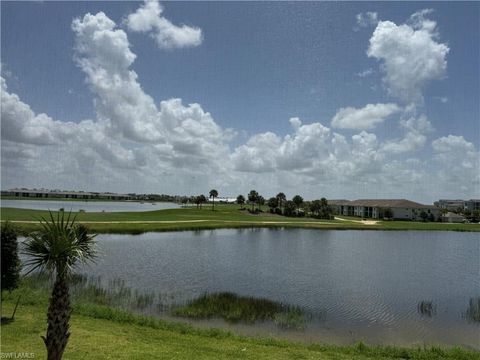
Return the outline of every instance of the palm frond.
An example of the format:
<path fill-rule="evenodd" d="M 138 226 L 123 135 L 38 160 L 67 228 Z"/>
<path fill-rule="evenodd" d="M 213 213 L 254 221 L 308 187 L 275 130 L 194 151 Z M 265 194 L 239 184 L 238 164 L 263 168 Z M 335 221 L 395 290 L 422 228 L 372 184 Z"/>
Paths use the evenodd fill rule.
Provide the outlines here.
<path fill-rule="evenodd" d="M 96 253 L 94 235 L 88 234 L 88 230 L 84 225 L 76 223 L 76 216 L 72 216 L 70 211 L 67 215 L 63 212 L 58 212 L 56 219 L 51 211 L 49 214 L 49 219 L 40 219 L 40 230 L 33 233 L 25 240 L 23 253 L 27 256 L 26 265 L 31 268 L 29 272 L 39 269 L 51 272 L 55 271 L 59 276 L 67 276 L 71 274 L 74 268 L 77 263 L 84 263 L 94 260 Z"/>

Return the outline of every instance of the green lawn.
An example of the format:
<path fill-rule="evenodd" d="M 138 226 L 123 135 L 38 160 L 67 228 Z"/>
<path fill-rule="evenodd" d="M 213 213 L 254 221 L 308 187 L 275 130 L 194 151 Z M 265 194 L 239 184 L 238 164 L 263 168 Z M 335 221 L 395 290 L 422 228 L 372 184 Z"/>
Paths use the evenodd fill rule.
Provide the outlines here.
<path fill-rule="evenodd" d="M 150 231 L 165 231 L 249 227 L 283 227 L 337 229 L 395 230 L 443 230 L 466 231 L 480 231 L 480 224 L 460 224 L 430 223 L 403 221 L 379 221 L 377 225 L 366 225 L 359 223 L 360 218 L 345 218 L 346 221 L 334 220 L 319 220 L 308 218 L 296 218 L 273 215 L 266 212 L 255 215 L 250 214 L 246 211 L 240 210 L 238 205 L 224 204 L 217 204 L 213 212 L 210 206 L 206 206 L 202 209 L 190 208 L 185 208 L 140 212 L 119 212 L 115 213 L 99 212 L 76 213 L 78 221 L 87 223 L 92 232 L 105 233 L 138 233 Z M 10 208 L 1 208 L 1 220 L 26 221 L 25 223 L 17 223 L 18 227 L 27 232 L 33 230 L 37 226 L 34 222 L 42 217 L 49 216 L 48 211 Z"/>
<path fill-rule="evenodd" d="M 339 360 L 346 359 L 454 359 L 459 360 L 480 359 L 480 353 L 457 348 L 450 349 L 424 348 L 370 347 L 360 343 L 353 346 L 339 346 L 316 344 L 303 344 L 263 338 L 251 338 L 237 335 L 217 329 L 198 329 L 188 325 L 139 316 L 99 305 L 75 303 L 71 321 L 71 337 L 64 356 L 65 359 L 335 359 Z M 22 292 L 22 299 L 14 321 L 1 326 L 2 353 L 34 353 L 36 358 L 46 358 L 46 353 L 40 336 L 45 334 L 46 324 L 47 294 L 41 290 L 23 287 L 10 294 L 3 294 L 2 312 L 4 316 L 11 314 L 16 297 Z"/>

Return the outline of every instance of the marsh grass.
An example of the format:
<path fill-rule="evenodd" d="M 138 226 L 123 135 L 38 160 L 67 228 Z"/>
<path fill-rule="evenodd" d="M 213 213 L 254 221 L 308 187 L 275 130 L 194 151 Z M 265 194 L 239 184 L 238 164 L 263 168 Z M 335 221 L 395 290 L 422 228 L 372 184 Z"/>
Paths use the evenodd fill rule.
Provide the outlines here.
<path fill-rule="evenodd" d="M 232 323 L 242 322 L 251 323 L 259 321 L 273 321 L 279 326 L 283 328 L 298 329 L 304 328 L 306 323 L 306 318 L 304 312 L 301 308 L 262 298 L 249 297 L 245 297 L 229 292 L 223 292 L 219 293 L 206 293 L 182 306 L 177 307 L 172 310 L 173 314 L 177 316 L 199 319 L 218 317 Z"/>
<path fill-rule="evenodd" d="M 417 308 L 418 313 L 423 316 L 431 317 L 435 315 L 436 315 L 436 306 L 432 301 L 428 300 L 423 300 L 418 303 Z"/>
<path fill-rule="evenodd" d="M 322 344 L 302 344 L 280 339 L 246 337 L 223 330 L 214 328 L 202 329 L 184 323 L 168 321 L 102 305 L 80 302 L 76 300 L 74 304 L 72 341 L 76 342 L 75 347 L 67 348 L 69 359 L 86 359 L 90 358 L 103 359 L 162 358 L 212 358 L 235 359 L 241 358 L 260 359 L 314 358 L 319 359 L 370 359 L 374 360 L 397 359 L 426 360 L 480 360 L 480 352 L 459 348 L 423 347 L 405 348 L 389 346 L 372 346 L 361 343 L 350 346 L 341 346 Z M 44 331 L 45 321 L 45 311 L 48 305 L 48 292 L 44 288 L 47 284 L 48 278 L 29 277 L 23 278 L 18 289 L 3 294 L 2 309 L 10 313 L 18 296 L 22 294 L 20 307 L 15 321 L 1 325 L 2 351 L 9 352 L 31 351 L 43 355 L 43 344 L 38 335 Z M 238 349 L 245 348 L 254 355 L 249 357 L 239 356 Z M 124 340 L 128 338 L 128 346 L 120 347 Z"/>
<path fill-rule="evenodd" d="M 162 296 L 152 292 L 147 293 L 132 289 L 126 286 L 125 282 L 120 279 L 113 279 L 103 283 L 100 277 L 90 277 L 76 274 L 71 277 L 69 281 L 71 297 L 74 303 L 85 304 L 92 304 L 117 308 L 134 311 L 164 309 L 164 305 L 162 300 Z M 47 295 L 53 284 L 52 280 L 48 275 L 41 273 L 36 273 L 28 276 L 24 277 L 23 281 L 26 288 L 32 290 L 36 290 Z"/>
<path fill-rule="evenodd" d="M 469 305 L 464 315 L 464 316 L 468 321 L 480 323 L 480 296 L 478 297 L 474 297 L 470 298 L 469 303 Z"/>

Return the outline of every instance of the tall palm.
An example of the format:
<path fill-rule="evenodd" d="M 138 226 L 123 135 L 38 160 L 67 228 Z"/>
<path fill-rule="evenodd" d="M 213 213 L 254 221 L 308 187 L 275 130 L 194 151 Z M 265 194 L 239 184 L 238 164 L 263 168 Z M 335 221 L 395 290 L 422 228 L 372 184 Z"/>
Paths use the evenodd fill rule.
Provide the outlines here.
<path fill-rule="evenodd" d="M 283 204 L 285 203 L 286 199 L 286 195 L 282 192 L 281 192 L 277 194 L 276 197 L 278 201 L 278 205 L 281 211 L 283 211 Z"/>
<path fill-rule="evenodd" d="M 218 191 L 214 189 L 213 189 L 211 190 L 210 190 L 209 194 L 212 199 L 212 212 L 214 209 L 214 202 L 216 197 L 218 197 Z"/>
<path fill-rule="evenodd" d="M 248 195 L 248 199 L 250 203 L 252 206 L 252 211 L 254 211 L 255 207 L 255 203 L 257 202 L 259 195 L 257 191 L 255 190 L 251 190 Z"/>
<path fill-rule="evenodd" d="M 69 279 L 73 272 L 76 264 L 91 261 L 96 257 L 94 235 L 89 235 L 85 226 L 77 223 L 75 218 L 69 213 L 59 212 L 56 219 L 51 212 L 48 220 L 43 218 L 40 223 L 40 230 L 29 235 L 24 244 L 24 253 L 28 258 L 25 264 L 30 267 L 30 272 L 36 270 L 46 271 L 55 276 L 55 280 L 52 291 L 47 316 L 48 327 L 46 337 L 42 337 L 46 346 L 48 360 L 61 360 L 70 335 L 69 326 L 71 311 L 69 289 Z"/>

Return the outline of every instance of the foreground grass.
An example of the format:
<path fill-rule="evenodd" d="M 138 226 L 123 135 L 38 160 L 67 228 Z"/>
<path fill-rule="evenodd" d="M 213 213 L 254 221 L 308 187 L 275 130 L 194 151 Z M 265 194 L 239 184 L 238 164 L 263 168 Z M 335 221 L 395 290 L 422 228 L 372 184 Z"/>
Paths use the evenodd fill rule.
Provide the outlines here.
<path fill-rule="evenodd" d="M 429 223 L 405 221 L 379 221 L 377 225 L 366 225 L 358 222 L 358 218 L 353 219 L 349 218 L 343 221 L 337 220 L 320 220 L 308 218 L 293 218 L 263 213 L 253 215 L 239 209 L 238 205 L 218 204 L 213 212 L 209 206 L 202 209 L 190 208 L 171 209 L 142 212 L 83 212 L 75 213 L 79 221 L 87 224 L 92 232 L 103 233 L 124 233 L 137 234 L 152 231 L 171 231 L 194 230 L 223 228 L 282 227 L 351 230 L 395 230 L 480 231 L 480 224 L 463 224 Z M 2 221 L 8 220 L 17 221 L 16 225 L 25 232 L 35 231 L 38 225 L 35 221 L 49 215 L 48 211 L 10 208 L 1 208 L 0 217 Z"/>
<path fill-rule="evenodd" d="M 71 337 L 64 356 L 65 359 L 218 359 L 399 359 L 453 359 L 461 360 L 472 359 L 480 359 L 480 353 L 457 348 L 450 349 L 430 348 L 411 349 L 392 347 L 371 347 L 360 343 L 353 346 L 339 346 L 315 344 L 301 344 L 286 341 L 238 336 L 226 331 L 215 329 L 198 329 L 188 325 L 135 315 L 108 307 L 76 301 L 71 322 Z M 22 296 L 15 320 L 1 327 L 2 353 L 34 353 L 36 358 L 46 358 L 46 353 L 40 335 L 44 335 L 46 328 L 46 314 L 48 295 L 45 291 L 22 286 L 19 290 L 5 294 L 2 303 L 2 316 L 11 314 L 16 299 L 21 292 Z"/>

